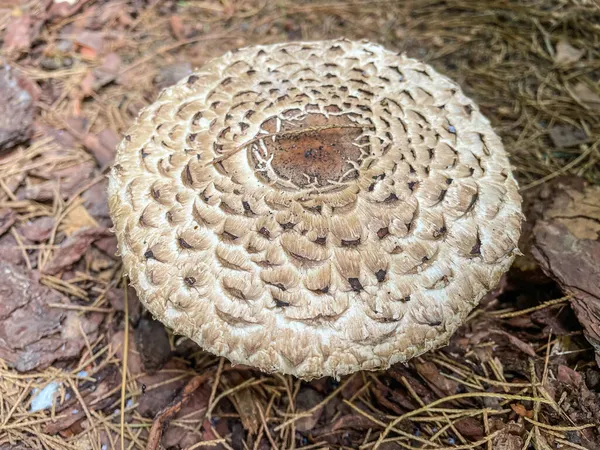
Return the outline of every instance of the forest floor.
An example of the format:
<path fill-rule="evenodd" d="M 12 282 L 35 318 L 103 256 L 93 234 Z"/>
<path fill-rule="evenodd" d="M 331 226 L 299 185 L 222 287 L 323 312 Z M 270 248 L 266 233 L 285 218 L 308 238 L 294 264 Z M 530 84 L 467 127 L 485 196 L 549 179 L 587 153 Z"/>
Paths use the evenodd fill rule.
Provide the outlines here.
<path fill-rule="evenodd" d="M 3 64 L 0 77 L 0 450 L 196 449 L 201 448 L 260 449 L 358 448 L 363 449 L 600 449 L 600 327 L 600 8 L 594 0 L 525 0 L 303 1 L 5 0 L 0 3 L 0 36 Z M 235 367 L 206 353 L 185 338 L 174 336 L 144 313 L 133 290 L 125 288 L 106 202 L 106 174 L 120 139 L 141 108 L 153 102 L 159 92 L 215 56 L 244 45 L 343 37 L 365 38 L 424 61 L 457 81 L 491 121 L 508 150 L 521 188 L 527 220 L 520 247 L 524 254 L 446 347 L 385 371 L 360 373 L 342 378 L 303 382 L 289 376 L 266 375 L 246 367 Z"/>

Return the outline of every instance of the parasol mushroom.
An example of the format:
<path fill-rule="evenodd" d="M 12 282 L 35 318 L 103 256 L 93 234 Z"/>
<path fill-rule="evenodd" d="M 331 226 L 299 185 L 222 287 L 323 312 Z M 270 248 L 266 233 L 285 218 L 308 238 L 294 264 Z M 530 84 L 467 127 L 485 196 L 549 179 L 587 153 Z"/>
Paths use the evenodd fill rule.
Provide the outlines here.
<path fill-rule="evenodd" d="M 495 287 L 516 256 L 522 218 L 521 199 L 502 143 L 476 105 L 464 95 L 459 86 L 429 66 L 371 43 L 340 40 L 249 47 L 225 54 L 161 93 L 156 102 L 144 109 L 120 145 L 109 183 L 109 204 L 125 269 L 142 302 L 157 319 L 212 353 L 224 356 L 234 363 L 310 378 L 386 368 L 444 344 L 486 293 Z"/>

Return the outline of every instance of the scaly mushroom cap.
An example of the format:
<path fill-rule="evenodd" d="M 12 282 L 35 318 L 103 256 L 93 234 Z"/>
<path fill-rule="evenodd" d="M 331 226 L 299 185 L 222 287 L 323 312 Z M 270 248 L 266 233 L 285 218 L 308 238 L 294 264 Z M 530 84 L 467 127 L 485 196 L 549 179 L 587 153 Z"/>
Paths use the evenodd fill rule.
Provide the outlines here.
<path fill-rule="evenodd" d="M 487 120 L 456 84 L 421 62 L 393 53 L 373 43 L 340 40 L 250 47 L 223 55 L 161 94 L 155 103 L 144 109 L 120 145 L 109 183 L 110 207 L 125 268 L 143 303 L 155 317 L 207 350 L 239 363 L 308 378 L 384 368 L 444 344 L 486 293 L 496 285 L 515 257 L 522 218 L 521 201 L 503 146 Z"/>

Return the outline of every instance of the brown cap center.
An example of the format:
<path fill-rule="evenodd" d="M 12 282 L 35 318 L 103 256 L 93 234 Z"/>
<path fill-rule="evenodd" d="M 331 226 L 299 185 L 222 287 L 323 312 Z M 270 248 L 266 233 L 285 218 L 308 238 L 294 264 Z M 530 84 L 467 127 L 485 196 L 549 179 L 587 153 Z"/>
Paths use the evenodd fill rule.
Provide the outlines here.
<path fill-rule="evenodd" d="M 323 187 L 336 182 L 343 182 L 357 177 L 364 150 L 359 146 L 367 137 L 359 138 L 364 130 L 346 115 L 332 115 L 328 117 L 323 114 L 310 113 L 300 119 L 282 120 L 273 118 L 263 123 L 262 128 L 269 133 L 258 144 L 253 156 L 256 162 L 256 151 L 264 153 L 259 159 L 268 161 L 274 174 L 281 179 L 289 181 L 299 187 Z"/>

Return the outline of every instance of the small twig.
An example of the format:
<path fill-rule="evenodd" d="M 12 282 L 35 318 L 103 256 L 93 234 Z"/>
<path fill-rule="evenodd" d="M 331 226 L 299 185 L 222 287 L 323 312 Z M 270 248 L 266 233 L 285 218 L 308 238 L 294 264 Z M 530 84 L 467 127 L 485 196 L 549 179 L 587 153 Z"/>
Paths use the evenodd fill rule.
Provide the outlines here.
<path fill-rule="evenodd" d="M 105 308 L 79 305 L 71 304 L 53 303 L 49 303 L 48 306 L 54 308 L 77 311 L 87 312 L 110 313 L 116 311 L 112 308 Z"/>
<path fill-rule="evenodd" d="M 15 227 L 10 227 L 10 231 L 18 245 L 18 246 L 21 251 L 24 261 L 25 262 L 28 269 L 28 270 L 32 270 L 31 262 L 30 262 L 28 254 L 25 248 L 22 240 L 21 237 L 18 232 L 17 232 Z"/>
<path fill-rule="evenodd" d="M 212 377 L 215 370 L 208 370 L 205 374 L 194 376 L 186 385 L 181 396 L 178 400 L 159 412 L 152 425 L 149 435 L 146 450 L 158 450 L 163 431 L 166 425 L 190 400 L 194 392 L 207 380 Z"/>
<path fill-rule="evenodd" d="M 184 450 L 193 450 L 202 447 L 210 446 L 209 447 L 224 443 L 227 441 L 223 438 L 220 439 L 218 439 L 207 441 L 202 441 L 195 444 L 190 447 L 188 447 Z"/>
<path fill-rule="evenodd" d="M 222 356 L 219 360 L 219 364 L 217 370 L 209 399 L 207 411 L 206 415 L 210 420 L 210 413 L 213 408 L 213 404 L 216 394 L 216 392 L 220 383 L 220 378 L 222 373 L 225 360 Z"/>
<path fill-rule="evenodd" d="M 124 427 L 125 404 L 126 390 L 128 354 L 129 328 L 128 293 L 128 285 L 126 277 L 123 278 L 124 284 L 124 307 L 125 313 L 124 324 L 125 328 L 124 333 L 123 358 L 121 389 L 120 431 L 121 450 L 125 450 L 124 435 Z"/>
<path fill-rule="evenodd" d="M 498 314 L 490 313 L 490 316 L 501 319 L 510 318 L 528 314 L 535 311 L 549 307 L 559 304 L 565 303 L 572 296 L 568 295 L 557 299 L 547 301 L 537 306 L 507 313 Z"/>
<path fill-rule="evenodd" d="M 597 426 L 593 423 L 577 426 L 555 426 L 543 423 L 529 418 L 523 415 L 523 419 L 537 427 L 542 428 L 549 430 L 561 432 L 576 431 L 580 431 L 589 428 Z"/>

